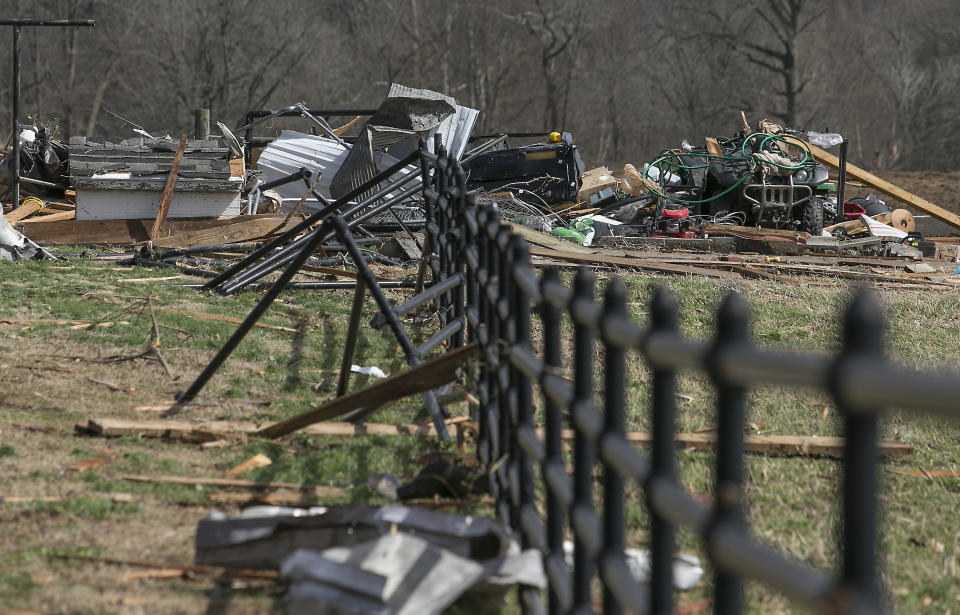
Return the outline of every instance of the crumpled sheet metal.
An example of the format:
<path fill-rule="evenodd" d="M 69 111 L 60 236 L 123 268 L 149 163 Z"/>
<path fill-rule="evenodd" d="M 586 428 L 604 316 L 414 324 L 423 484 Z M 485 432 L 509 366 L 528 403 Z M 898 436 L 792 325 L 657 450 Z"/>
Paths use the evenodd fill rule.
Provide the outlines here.
<path fill-rule="evenodd" d="M 355 615 L 365 614 L 430 615 L 444 611 L 468 590 L 484 582 L 497 585 L 503 590 L 518 583 L 544 589 L 546 581 L 539 551 L 530 550 L 481 561 L 462 557 L 419 537 L 401 533 L 387 535 L 349 547 L 337 547 L 318 552 L 302 549 L 291 554 L 282 565 L 281 576 L 290 580 L 287 596 L 287 612 L 294 615 L 322 612 Z"/>
<path fill-rule="evenodd" d="M 4 216 L 0 215 L 0 260 L 16 261 L 23 260 L 47 260 L 56 261 L 55 257 L 19 232 L 8 222 Z"/>
<path fill-rule="evenodd" d="M 284 129 L 279 137 L 270 143 L 261 153 L 257 163 L 259 169 L 263 171 L 266 183 L 296 173 L 301 168 L 306 168 L 315 174 L 321 174 L 315 190 L 324 198 L 332 199 L 331 181 L 346 160 L 349 150 L 332 139 Z M 300 199 L 308 189 L 303 182 L 294 182 L 279 186 L 275 189 L 284 199 Z M 400 160 L 384 152 L 378 152 L 375 156 L 377 168 L 387 168 Z M 313 201 L 306 201 L 302 208 L 310 214 L 323 206 Z M 420 171 L 416 166 L 411 165 L 399 172 L 397 178 Z M 288 211 L 295 205 L 292 201 L 281 206 L 281 211 Z"/>
<path fill-rule="evenodd" d="M 349 546 L 369 540 L 390 532 L 394 528 L 399 532 L 421 536 L 437 546 L 448 550 L 462 557 L 474 559 L 488 559 L 506 554 L 510 541 L 502 525 L 494 519 L 483 517 L 465 517 L 418 508 L 390 505 L 375 507 L 361 504 L 330 507 L 324 514 L 304 516 L 269 516 L 257 518 L 224 518 L 212 515 L 199 521 L 196 536 L 196 564 L 255 569 L 278 569 L 285 558 L 299 547 L 320 551 L 330 548 Z"/>

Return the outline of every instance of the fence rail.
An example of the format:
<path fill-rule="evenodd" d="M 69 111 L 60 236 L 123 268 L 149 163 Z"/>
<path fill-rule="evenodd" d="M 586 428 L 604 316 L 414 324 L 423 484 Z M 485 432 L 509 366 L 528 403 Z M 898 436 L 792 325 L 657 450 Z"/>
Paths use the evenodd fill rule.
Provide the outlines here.
<path fill-rule="evenodd" d="M 520 590 L 525 613 L 592 613 L 591 584 L 600 578 L 604 615 L 629 612 L 672 613 L 673 605 L 672 562 L 677 528 L 686 528 L 702 538 L 714 571 L 715 613 L 742 613 L 744 580 L 757 581 L 815 612 L 882 613 L 885 601 L 877 578 L 878 418 L 883 409 L 897 407 L 959 418 L 960 377 L 916 372 L 887 363 L 882 350 L 883 324 L 880 309 L 867 291 L 859 291 L 845 312 L 842 349 L 832 356 L 756 348 L 749 343 L 749 309 L 736 292 L 726 297 L 717 313 L 715 337 L 709 342 L 692 341 L 679 334 L 677 303 L 670 293 L 660 288 L 650 301 L 650 326 L 636 324 L 626 312 L 627 289 L 621 281 L 613 279 L 597 302 L 593 273 L 581 267 L 568 288 L 551 268 L 538 277 L 532 268 L 526 243 L 502 224 L 495 206 L 480 206 L 465 190 L 462 168 L 443 154 L 424 161 L 428 232 L 436 254 L 429 262 L 435 280 L 456 289 L 439 294 L 444 325 L 466 318 L 466 340 L 480 342 L 482 358 L 476 376 L 478 406 L 472 410 L 479 425 L 478 455 L 489 471 L 498 516 L 517 532 L 523 545 L 542 551 L 549 585 L 546 605 L 534 589 Z M 744 510 L 744 425 L 748 389 L 769 385 L 801 387 L 828 393 L 842 414 L 846 447 L 842 464 L 841 520 L 841 561 L 838 574 L 815 570 L 787 558 L 751 538 Z M 678 484 L 675 465 L 677 371 L 685 368 L 707 374 L 716 392 L 717 442 L 714 497 L 710 507 L 697 501 Z M 635 354 L 651 369 L 652 451 L 647 458 L 625 439 L 626 359 Z M 641 488 L 651 521 L 651 582 L 643 587 L 632 577 L 625 556 L 624 493 L 632 481 Z M 572 383 L 563 376 L 561 328 L 566 318 L 573 330 Z M 595 401 L 593 356 L 597 346 L 603 348 L 603 400 Z M 574 429 L 572 475 L 566 471 L 562 442 L 563 428 Z M 534 427 L 533 386 L 542 392 L 543 439 Z M 574 538 L 573 567 L 564 563 L 563 540 L 568 531 Z M 539 317 L 542 342 L 537 350 L 531 339 L 531 315 Z M 595 505 L 594 468 L 601 467 L 600 506 Z M 545 490 L 542 512 L 534 495 L 538 473 Z"/>

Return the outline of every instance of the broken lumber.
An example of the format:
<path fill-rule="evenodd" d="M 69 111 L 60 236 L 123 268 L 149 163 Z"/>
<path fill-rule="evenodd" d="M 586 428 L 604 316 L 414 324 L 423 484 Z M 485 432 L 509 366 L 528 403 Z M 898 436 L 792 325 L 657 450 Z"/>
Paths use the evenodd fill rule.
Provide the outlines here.
<path fill-rule="evenodd" d="M 272 459 L 262 453 L 258 453 L 234 467 L 226 471 L 226 476 L 230 477 L 234 477 L 252 470 L 270 465 L 272 464 Z"/>
<path fill-rule="evenodd" d="M 723 151 L 716 138 L 707 136 L 705 139 L 706 149 L 710 155 L 719 156 L 724 156 Z"/>
<path fill-rule="evenodd" d="M 740 226 L 704 223 L 698 229 L 705 234 L 715 236 L 731 236 L 756 240 L 777 241 L 788 241 L 796 243 L 804 243 L 810 237 L 809 233 L 798 231 Z"/>
<path fill-rule="evenodd" d="M 150 240 L 149 232 L 153 219 L 123 219 L 119 220 L 72 220 L 31 225 L 22 227 L 23 233 L 32 240 L 39 243 L 94 245 L 123 244 L 141 243 Z M 166 228 L 169 233 L 175 234 L 221 227 L 251 220 L 259 220 L 279 217 L 273 214 L 238 215 L 232 218 L 176 218 L 167 220 Z"/>
<path fill-rule="evenodd" d="M 960 229 L 960 215 L 955 214 L 874 175 L 848 162 L 845 164 L 847 177 L 860 181 L 888 196 L 908 204 L 925 213 L 956 228 Z M 839 159 L 825 150 L 796 138 L 787 136 L 785 140 L 794 142 L 809 149 L 810 153 L 819 161 L 836 170 L 839 170 Z"/>
<path fill-rule="evenodd" d="M 262 491 L 268 491 L 285 489 L 302 491 L 325 497 L 338 497 L 347 493 L 344 489 L 337 487 L 281 482 L 257 482 L 244 479 L 211 477 L 207 478 L 184 477 L 163 475 L 152 476 L 146 475 L 125 475 L 119 475 L 119 479 L 131 482 L 173 484 L 189 486 L 205 486 L 225 488 L 235 488 Z"/>
<path fill-rule="evenodd" d="M 395 374 L 375 384 L 339 397 L 299 415 L 260 430 L 255 435 L 270 438 L 282 436 L 314 423 L 338 417 L 360 408 L 376 406 L 405 397 L 437 388 L 454 380 L 458 369 L 478 352 L 478 344 L 474 342 L 417 366 Z"/>
<path fill-rule="evenodd" d="M 183 565 L 137 560 L 128 560 L 105 557 L 100 557 L 61 553 L 53 556 L 61 559 L 86 561 L 90 562 L 124 566 L 160 569 L 167 570 L 178 570 L 184 573 L 212 575 L 239 578 L 257 579 L 274 581 L 279 577 L 276 571 L 261 570 L 235 569 L 216 566 L 192 565 Z"/>
<path fill-rule="evenodd" d="M 161 438 L 195 443 L 212 442 L 225 438 L 249 436 L 261 429 L 277 423 L 271 422 L 260 425 L 252 422 L 240 421 L 217 421 L 197 422 L 182 420 L 157 420 L 135 421 L 107 418 L 88 419 L 87 424 L 75 424 L 75 431 L 84 434 L 105 437 L 115 437 L 132 435 L 143 438 Z M 426 437 L 436 437 L 436 432 L 432 424 L 402 424 L 398 425 L 374 423 L 323 422 L 310 425 L 303 429 L 304 433 L 314 436 L 389 435 L 397 436 L 406 435 Z"/>
<path fill-rule="evenodd" d="M 288 220 L 283 216 L 272 216 L 267 218 L 237 222 L 210 229 L 203 230 L 189 231 L 153 240 L 154 247 L 165 248 L 184 248 L 249 241 L 283 232 L 296 225 L 299 220 Z"/>
<path fill-rule="evenodd" d="M 18 221 L 28 217 L 36 213 L 42 209 L 43 205 L 42 203 L 35 200 L 30 200 L 9 212 L 4 216 L 8 222 L 12 224 Z"/>
<path fill-rule="evenodd" d="M 575 252 L 554 250 L 531 245 L 529 253 L 533 256 L 542 256 L 566 261 L 593 264 L 603 264 L 678 275 L 695 275 L 727 279 L 739 279 L 740 275 L 727 271 L 718 271 L 686 265 L 669 265 L 632 257 L 612 256 L 598 253 L 590 254 L 583 254 Z"/>
<path fill-rule="evenodd" d="M 172 199 L 175 185 L 186 146 L 187 140 L 186 135 L 182 135 L 177 149 L 172 161 L 172 165 L 168 175 L 159 206 L 159 209 L 150 234 L 151 239 L 158 239 L 162 227 L 166 219 Z"/>
<path fill-rule="evenodd" d="M 744 435 L 744 451 L 777 455 L 801 455 L 842 457 L 845 446 L 843 437 L 779 435 Z M 674 435 L 676 444 L 694 450 L 708 450 L 715 447 L 717 438 L 716 433 L 679 433 Z M 884 456 L 898 456 L 913 453 L 912 445 L 892 440 L 885 439 L 878 442 L 878 453 Z M 653 439 L 652 434 L 639 432 L 628 432 L 625 437 L 629 442 L 644 445 L 652 445 Z M 566 429 L 563 434 L 564 439 L 573 439 L 574 432 Z"/>
<path fill-rule="evenodd" d="M 75 425 L 78 432 L 106 436 L 138 435 L 142 437 L 163 437 L 196 441 L 197 434 L 203 434 L 209 442 L 218 437 L 256 434 L 259 428 L 251 422 L 237 422 L 215 421 L 200 423 L 173 420 L 143 421 L 128 421 L 116 419 L 90 419 L 87 425 Z M 746 451 L 774 455 L 815 455 L 837 457 L 843 454 L 844 442 L 842 437 L 779 435 L 746 435 L 744 441 Z M 303 427 L 303 432 L 309 435 L 410 435 L 433 437 L 437 435 L 432 425 L 394 425 L 370 423 L 322 422 Z M 678 446 L 698 450 L 710 450 L 715 446 L 716 436 L 710 433 L 677 433 L 674 440 Z M 887 456 L 899 456 L 913 453 L 913 446 L 886 438 L 878 443 L 880 454 Z M 628 432 L 625 436 L 630 443 L 647 446 L 653 443 L 652 434 L 645 432 Z M 233 483 L 241 479 L 211 479 L 210 486 L 249 486 L 246 481 Z M 563 440 L 574 440 L 574 430 L 563 430 Z M 183 484 L 199 484 L 190 481 L 208 480 L 182 478 Z M 455 424 L 469 429 L 473 424 L 466 421 Z M 545 434 L 538 430 L 540 438 Z M 257 488 L 253 483 L 249 488 Z"/>
<path fill-rule="evenodd" d="M 31 218 L 19 220 L 18 224 L 50 223 L 55 222 L 73 220 L 76 216 L 76 212 L 71 210 L 40 216 L 35 216 Z"/>

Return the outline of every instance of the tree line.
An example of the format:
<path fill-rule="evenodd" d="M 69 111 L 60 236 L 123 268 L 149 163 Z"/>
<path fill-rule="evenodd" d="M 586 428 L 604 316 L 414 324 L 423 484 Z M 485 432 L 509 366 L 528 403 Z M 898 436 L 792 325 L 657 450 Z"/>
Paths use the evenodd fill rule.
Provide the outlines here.
<path fill-rule="evenodd" d="M 839 132 L 850 140 L 850 160 L 872 169 L 954 169 L 960 162 L 960 151 L 953 145 L 960 126 L 960 15 L 953 0 L 606 0 L 61 0 L 3 0 L 0 13 L 10 17 L 94 18 L 95 29 L 26 28 L 23 32 L 22 114 L 58 128 L 60 135 L 129 135 L 134 124 L 156 135 L 190 132 L 193 108 L 210 108 L 212 117 L 236 128 L 250 109 L 283 107 L 301 101 L 313 108 L 375 108 L 392 82 L 438 90 L 481 112 L 475 132 L 564 130 L 572 132 L 588 164 L 642 162 L 685 139 L 700 146 L 704 136 L 729 135 L 740 129 L 740 110 L 753 122 L 765 117 L 798 129 Z M 0 30 L 0 66 L 11 66 L 11 30 Z M 9 109 L 11 82 L 0 80 L 0 104 Z"/>

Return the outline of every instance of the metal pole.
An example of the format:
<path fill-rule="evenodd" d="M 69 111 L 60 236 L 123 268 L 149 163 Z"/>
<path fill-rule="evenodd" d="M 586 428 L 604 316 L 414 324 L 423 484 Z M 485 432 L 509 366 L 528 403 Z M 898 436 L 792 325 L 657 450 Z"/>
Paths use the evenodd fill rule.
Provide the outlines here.
<path fill-rule="evenodd" d="M 343 396 L 347 391 L 356 344 L 359 334 L 359 327 L 366 291 L 362 276 L 358 275 L 356 282 L 355 291 L 344 350 L 337 387 L 337 397 Z M 365 265 L 357 264 L 358 268 Z"/>
<path fill-rule="evenodd" d="M 20 72 L 21 62 L 20 58 L 21 40 L 21 26 L 14 26 L 13 41 L 13 139 L 11 154 L 12 158 L 11 173 L 12 203 L 14 209 L 20 205 L 19 192 L 19 174 L 20 170 L 19 149 L 19 115 L 20 93 Z"/>
<path fill-rule="evenodd" d="M 846 175 L 846 163 L 848 144 L 848 140 L 844 138 L 841 144 L 839 156 L 838 173 L 837 204 L 835 222 L 841 222 L 844 220 L 843 209 Z"/>
<path fill-rule="evenodd" d="M 94 20 L 69 19 L 65 20 L 45 19 L 0 19 L 0 26 L 13 26 L 13 89 L 12 95 L 13 123 L 13 142 L 11 152 L 12 159 L 11 174 L 13 207 L 19 206 L 19 138 L 20 74 L 21 26 L 57 26 L 80 27 L 92 27 L 96 24 Z"/>

